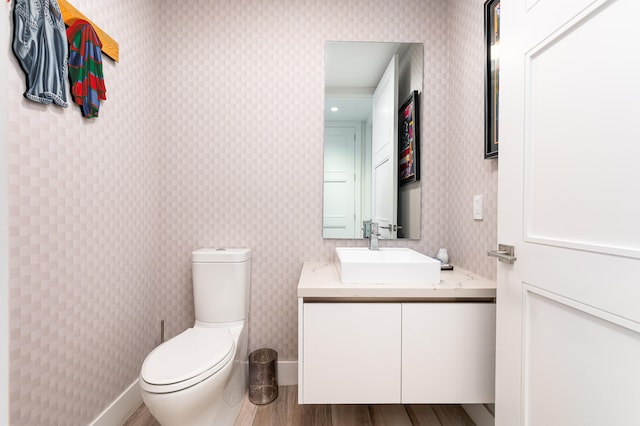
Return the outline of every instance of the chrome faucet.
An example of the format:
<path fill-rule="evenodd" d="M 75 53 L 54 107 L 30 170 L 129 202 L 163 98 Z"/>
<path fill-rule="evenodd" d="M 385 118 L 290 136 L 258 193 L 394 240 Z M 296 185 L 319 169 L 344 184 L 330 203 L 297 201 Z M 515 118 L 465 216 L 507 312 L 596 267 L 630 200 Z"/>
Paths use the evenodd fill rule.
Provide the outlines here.
<path fill-rule="evenodd" d="M 373 222 L 369 220 L 364 222 L 364 237 L 369 239 L 369 250 L 378 250 L 378 236 L 380 235 L 378 232 L 378 222 Z"/>
<path fill-rule="evenodd" d="M 376 222 L 371 222 L 371 231 L 369 245 L 369 250 L 379 250 L 378 237 L 380 235 L 378 231 L 378 223 Z"/>

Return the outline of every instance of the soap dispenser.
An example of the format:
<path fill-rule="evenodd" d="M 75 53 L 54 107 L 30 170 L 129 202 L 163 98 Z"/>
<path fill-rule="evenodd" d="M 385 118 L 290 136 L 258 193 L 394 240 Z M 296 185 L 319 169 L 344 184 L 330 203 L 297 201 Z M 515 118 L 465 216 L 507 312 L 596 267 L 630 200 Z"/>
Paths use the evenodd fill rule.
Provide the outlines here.
<path fill-rule="evenodd" d="M 449 257 L 446 248 L 440 248 L 436 257 L 436 259 L 440 261 L 443 264 L 448 264 L 449 262 Z"/>

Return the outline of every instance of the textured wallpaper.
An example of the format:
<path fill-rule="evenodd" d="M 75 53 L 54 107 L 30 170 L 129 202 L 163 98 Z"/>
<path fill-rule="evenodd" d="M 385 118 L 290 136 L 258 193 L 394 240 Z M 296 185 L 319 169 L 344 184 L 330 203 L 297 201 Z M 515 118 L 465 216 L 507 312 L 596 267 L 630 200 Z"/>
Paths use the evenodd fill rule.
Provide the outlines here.
<path fill-rule="evenodd" d="M 496 259 L 487 257 L 486 252 L 497 247 L 497 185 L 498 159 L 485 160 L 483 156 L 484 138 L 484 71 L 485 63 L 483 33 L 483 21 L 484 13 L 483 0 L 449 0 L 448 25 L 450 31 L 449 46 L 449 79 L 447 149 L 447 185 L 450 193 L 447 201 L 448 217 L 448 235 L 450 262 L 491 279 L 496 279 Z M 473 195 L 484 195 L 484 219 L 478 222 L 472 217 Z"/>
<path fill-rule="evenodd" d="M 322 239 L 322 201 L 324 42 L 330 40 L 423 42 L 425 46 L 423 105 L 423 168 L 422 240 L 407 243 L 413 248 L 433 254 L 447 241 L 446 143 L 447 55 L 447 1 L 286 1 L 212 2 L 201 0 L 191 0 L 180 3 L 168 3 L 163 10 L 161 45 L 169 47 L 161 62 L 161 89 L 168 96 L 161 115 L 162 202 L 161 227 L 165 249 L 161 253 L 163 299 L 162 308 L 171 336 L 193 323 L 189 252 L 200 246 L 247 246 L 253 250 L 250 349 L 269 347 L 276 349 L 283 360 L 297 360 L 297 282 L 303 261 L 331 260 L 334 246 L 366 243 Z"/>
<path fill-rule="evenodd" d="M 73 105 L 66 109 L 34 103 L 23 98 L 24 76 L 12 54 L 5 46 L 2 53 L 9 55 L 8 127 L 10 294 L 10 425 L 84 425 L 89 423 L 136 379 L 143 359 L 159 340 L 159 331 L 156 327 L 159 267 L 159 147 L 157 125 L 158 99 L 156 95 L 158 10 L 154 1 L 73 0 L 75 5 L 121 44 L 120 64 L 104 59 L 107 101 L 102 103 L 99 119 L 86 120 Z"/>
<path fill-rule="evenodd" d="M 324 42 L 330 40 L 422 42 L 425 48 L 422 112 L 422 149 L 421 240 L 380 243 L 384 246 L 404 245 L 434 256 L 440 246 L 448 247 L 452 262 L 491 278 L 495 275 L 495 264 L 485 259 L 486 245 L 495 246 L 496 162 L 482 160 L 483 111 L 482 2 L 478 0 L 366 0 L 250 0 L 239 2 L 192 0 L 159 3 L 151 0 L 74 0 L 75 5 L 121 43 L 120 64 L 105 60 L 107 97 L 95 122 L 82 119 L 78 110 L 42 106 L 23 100 L 24 79 L 15 59 L 9 58 L 8 130 L 10 257 L 10 418 L 14 425 L 87 424 L 136 379 L 144 357 L 159 341 L 159 320 L 165 318 L 168 338 L 194 324 L 189 252 L 202 246 L 251 247 L 253 254 L 250 329 L 250 349 L 268 346 L 277 350 L 281 360 L 297 360 L 297 282 L 303 261 L 331 260 L 335 245 L 366 245 L 361 241 L 322 240 L 322 174 Z M 485 193 L 485 221 L 471 221 L 471 196 Z"/>

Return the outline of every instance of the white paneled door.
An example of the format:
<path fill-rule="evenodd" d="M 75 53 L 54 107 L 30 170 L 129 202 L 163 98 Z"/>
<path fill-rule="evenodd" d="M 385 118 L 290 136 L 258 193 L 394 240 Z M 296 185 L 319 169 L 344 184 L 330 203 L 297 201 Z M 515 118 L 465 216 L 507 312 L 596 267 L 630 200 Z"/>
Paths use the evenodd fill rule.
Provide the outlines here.
<path fill-rule="evenodd" d="M 501 14 L 500 102 L 499 243 L 515 246 L 515 264 L 498 263 L 496 386 L 496 424 L 502 426 L 527 425 L 553 426 L 558 425 L 638 425 L 638 405 L 640 394 L 640 139 L 637 132 L 640 115 L 640 24 L 640 2 L 636 0 L 503 0 Z"/>
<path fill-rule="evenodd" d="M 359 123 L 329 123 L 325 125 L 324 147 L 323 234 L 323 238 L 344 238 L 349 239 L 361 237 L 360 222 L 360 200 L 361 196 L 360 181 L 361 148 Z"/>
<path fill-rule="evenodd" d="M 372 220 L 379 224 L 380 239 L 397 239 L 397 177 L 398 173 L 397 160 L 398 139 L 397 130 L 398 104 L 397 58 L 395 54 L 374 91 L 372 106 Z"/>

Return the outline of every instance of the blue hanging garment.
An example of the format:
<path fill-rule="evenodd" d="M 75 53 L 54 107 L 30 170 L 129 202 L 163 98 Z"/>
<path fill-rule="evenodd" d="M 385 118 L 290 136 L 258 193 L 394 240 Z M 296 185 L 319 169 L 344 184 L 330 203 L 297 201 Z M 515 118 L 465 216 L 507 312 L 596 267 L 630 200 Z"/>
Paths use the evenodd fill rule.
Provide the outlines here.
<path fill-rule="evenodd" d="M 14 28 L 13 51 L 26 75 L 26 90 L 23 96 L 33 101 L 47 104 L 54 103 L 63 107 L 67 107 L 67 67 L 68 47 L 65 26 L 57 0 L 16 0 L 14 7 Z"/>

